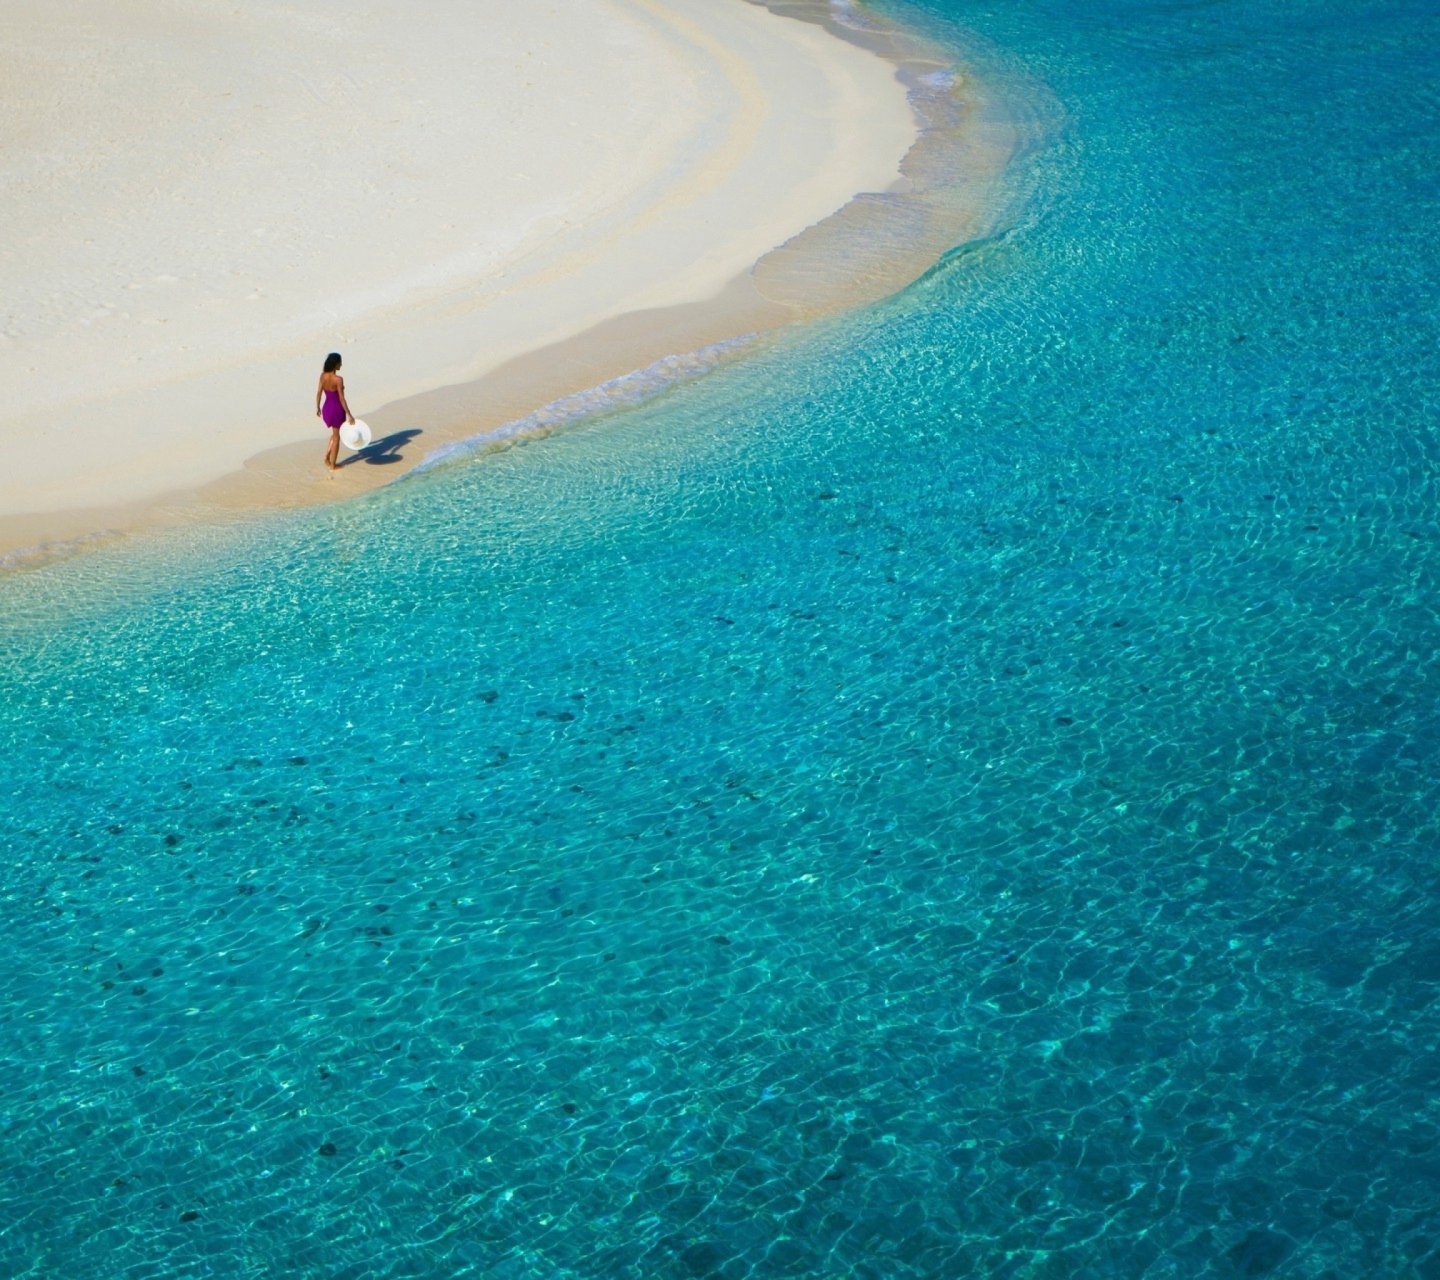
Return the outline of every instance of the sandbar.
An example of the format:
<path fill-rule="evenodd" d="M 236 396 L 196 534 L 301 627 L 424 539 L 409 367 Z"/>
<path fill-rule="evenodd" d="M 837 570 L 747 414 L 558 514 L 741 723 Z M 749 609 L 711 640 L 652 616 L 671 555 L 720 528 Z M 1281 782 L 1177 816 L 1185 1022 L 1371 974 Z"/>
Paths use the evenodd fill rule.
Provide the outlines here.
<path fill-rule="evenodd" d="M 13 11 L 0 54 L 4 94 L 0 269 L 7 305 L 0 345 L 0 552 L 214 510 L 258 509 L 332 499 L 385 482 L 435 449 L 633 368 L 807 314 L 814 254 L 791 281 L 786 250 L 860 212 L 864 240 L 874 239 L 856 195 L 913 189 L 902 171 L 921 131 L 912 77 L 880 27 L 838 40 L 826 6 L 722 0 L 548 0 L 520 7 L 491 0 L 414 0 L 402 9 L 353 9 L 330 0 L 234 8 L 201 0 L 48 0 Z M 319 468 L 324 435 L 313 416 L 313 385 L 322 356 L 342 351 L 352 407 L 404 449 L 405 466 Z M 1013 143 L 1000 133 L 980 150 L 994 170 Z M 862 252 L 853 238 L 831 262 Z"/>

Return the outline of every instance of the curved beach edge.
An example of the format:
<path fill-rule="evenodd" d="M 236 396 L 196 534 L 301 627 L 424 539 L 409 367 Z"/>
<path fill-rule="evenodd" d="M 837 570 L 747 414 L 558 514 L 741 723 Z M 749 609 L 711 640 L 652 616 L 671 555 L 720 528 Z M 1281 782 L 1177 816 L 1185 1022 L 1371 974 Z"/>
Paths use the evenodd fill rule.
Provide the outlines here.
<path fill-rule="evenodd" d="M 892 64 L 915 116 L 915 138 L 889 191 L 858 193 L 837 211 L 772 249 L 710 298 L 626 312 L 603 320 L 580 333 L 517 355 L 479 378 L 406 396 L 364 414 L 376 437 L 370 447 L 349 457 L 334 478 L 320 468 L 315 440 L 270 448 L 248 459 L 243 468 L 206 483 L 120 504 L 0 517 L 0 569 L 22 569 L 148 529 L 252 519 L 358 497 L 415 471 L 547 434 L 611 409 L 640 401 L 735 358 L 775 331 L 891 296 L 924 274 L 951 248 L 991 232 L 1007 207 L 1004 178 L 1014 158 L 1034 145 L 1044 126 L 966 69 L 957 68 L 955 52 L 844 0 L 745 0 L 780 16 L 811 24 Z"/>

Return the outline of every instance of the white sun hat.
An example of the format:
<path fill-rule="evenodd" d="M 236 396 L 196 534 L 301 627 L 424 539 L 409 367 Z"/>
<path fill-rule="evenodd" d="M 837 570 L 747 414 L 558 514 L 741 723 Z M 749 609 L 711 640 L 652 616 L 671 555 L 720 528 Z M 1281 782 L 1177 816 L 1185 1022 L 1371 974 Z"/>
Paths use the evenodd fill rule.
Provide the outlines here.
<path fill-rule="evenodd" d="M 372 439 L 371 428 L 364 422 L 357 419 L 353 422 L 340 427 L 340 438 L 343 444 L 352 451 L 358 451 L 369 445 Z"/>

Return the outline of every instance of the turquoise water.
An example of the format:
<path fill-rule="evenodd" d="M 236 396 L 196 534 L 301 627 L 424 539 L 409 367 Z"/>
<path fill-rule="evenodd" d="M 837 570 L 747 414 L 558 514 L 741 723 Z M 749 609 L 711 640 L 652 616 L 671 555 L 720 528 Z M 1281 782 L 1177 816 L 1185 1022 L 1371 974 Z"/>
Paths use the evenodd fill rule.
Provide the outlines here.
<path fill-rule="evenodd" d="M 785 340 L 641 407 L 500 455 L 437 468 L 359 504 L 259 525 L 137 540 L 0 580 L 5 962 L 0 969 L 0 1275 L 19 1277 L 1420 1277 L 1440 1277 L 1440 822 L 1437 210 L 1440 15 L 1421 3 L 936 0 L 896 11 L 1019 83 L 1047 85 L 1064 117 L 1026 167 L 1005 226 L 893 301 Z"/>

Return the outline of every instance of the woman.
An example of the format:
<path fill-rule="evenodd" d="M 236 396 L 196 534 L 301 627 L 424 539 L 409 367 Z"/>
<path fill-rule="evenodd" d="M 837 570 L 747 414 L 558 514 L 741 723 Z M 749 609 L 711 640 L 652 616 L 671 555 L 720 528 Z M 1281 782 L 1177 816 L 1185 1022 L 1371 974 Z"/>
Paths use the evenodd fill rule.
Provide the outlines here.
<path fill-rule="evenodd" d="M 338 468 L 339 428 L 347 422 L 351 423 L 355 421 L 346 401 L 344 383 L 338 372 L 342 363 L 342 355 L 333 352 L 326 357 L 317 388 L 316 399 L 316 413 L 330 430 L 330 442 L 325 458 L 326 466 L 333 471 Z"/>

